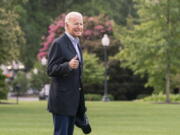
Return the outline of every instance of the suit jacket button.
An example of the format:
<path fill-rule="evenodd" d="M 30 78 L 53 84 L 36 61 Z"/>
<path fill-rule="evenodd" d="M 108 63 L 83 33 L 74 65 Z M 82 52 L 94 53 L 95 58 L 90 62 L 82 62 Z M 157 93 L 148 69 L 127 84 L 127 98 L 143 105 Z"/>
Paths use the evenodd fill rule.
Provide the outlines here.
<path fill-rule="evenodd" d="M 81 91 L 81 88 L 79 88 L 79 91 Z"/>

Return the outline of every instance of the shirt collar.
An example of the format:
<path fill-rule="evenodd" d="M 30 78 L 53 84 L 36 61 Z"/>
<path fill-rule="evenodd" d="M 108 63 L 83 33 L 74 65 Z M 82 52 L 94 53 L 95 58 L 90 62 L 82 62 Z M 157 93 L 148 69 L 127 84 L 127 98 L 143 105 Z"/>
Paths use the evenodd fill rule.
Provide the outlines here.
<path fill-rule="evenodd" d="M 65 33 L 71 41 L 73 43 L 78 44 L 79 42 L 79 38 L 76 38 L 72 36 L 72 35 L 67 32 L 65 32 Z"/>

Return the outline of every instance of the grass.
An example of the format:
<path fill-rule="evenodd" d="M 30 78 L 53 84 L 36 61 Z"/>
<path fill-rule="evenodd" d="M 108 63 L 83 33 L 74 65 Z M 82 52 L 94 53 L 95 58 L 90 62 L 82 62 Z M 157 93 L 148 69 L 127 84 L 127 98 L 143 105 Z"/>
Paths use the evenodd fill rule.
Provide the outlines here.
<path fill-rule="evenodd" d="M 87 102 L 88 110 L 88 114 L 93 131 L 90 135 L 180 135 L 180 127 L 179 129 L 180 121 L 180 105 L 176 104 L 155 104 L 139 102 L 110 102 L 106 103 L 100 102 Z M 46 111 L 46 102 L 39 102 L 35 101 L 31 102 L 23 102 L 21 101 L 19 105 L 13 104 L 0 104 L 0 135 L 52 135 L 53 127 L 51 118 L 51 114 Z M 83 135 L 80 129 L 76 128 L 75 127 L 75 131 L 74 135 Z"/>

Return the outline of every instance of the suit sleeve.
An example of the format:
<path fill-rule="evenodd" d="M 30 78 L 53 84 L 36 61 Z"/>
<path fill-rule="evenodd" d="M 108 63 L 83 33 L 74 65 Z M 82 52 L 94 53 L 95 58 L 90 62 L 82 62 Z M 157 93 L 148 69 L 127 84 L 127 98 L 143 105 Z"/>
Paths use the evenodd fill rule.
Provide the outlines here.
<path fill-rule="evenodd" d="M 63 58 L 61 51 L 62 53 L 62 49 L 59 43 L 58 42 L 54 42 L 51 46 L 50 51 L 49 49 L 48 60 L 48 64 L 47 71 L 48 75 L 52 77 L 61 76 L 68 76 L 68 75 L 71 71 L 71 70 L 68 64 L 68 61 L 64 61 L 64 56 Z"/>

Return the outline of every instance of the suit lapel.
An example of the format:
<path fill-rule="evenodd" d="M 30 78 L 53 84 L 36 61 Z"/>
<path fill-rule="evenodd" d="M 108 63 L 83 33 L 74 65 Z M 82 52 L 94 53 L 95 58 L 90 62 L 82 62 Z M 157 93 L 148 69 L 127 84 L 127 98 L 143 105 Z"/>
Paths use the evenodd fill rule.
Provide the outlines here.
<path fill-rule="evenodd" d="M 78 44 L 78 48 L 80 53 L 81 61 L 83 64 L 83 59 L 82 50 L 80 46 L 80 44 Z"/>
<path fill-rule="evenodd" d="M 68 38 L 66 34 L 62 35 L 64 36 L 66 44 L 67 44 L 67 48 L 75 55 L 73 56 L 77 55 L 76 51 L 72 43 L 69 38 Z M 80 44 L 78 44 L 78 48 L 81 56 L 81 64 L 83 64 L 83 60 L 82 49 L 80 48 Z"/>
<path fill-rule="evenodd" d="M 66 45 L 67 43 L 67 48 L 75 55 L 76 55 L 76 51 L 74 47 L 73 46 L 72 42 L 70 40 L 67 36 L 68 35 L 64 34 Z"/>

